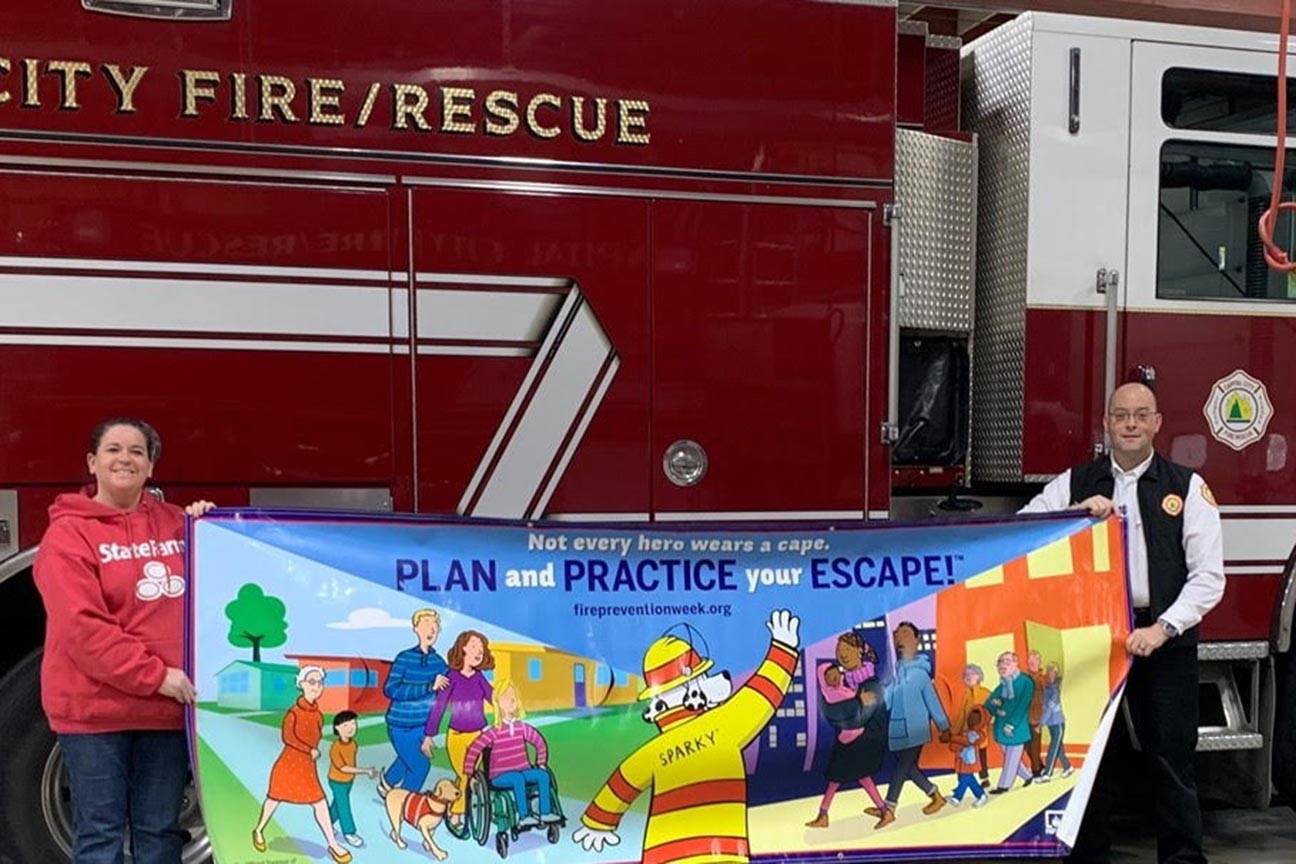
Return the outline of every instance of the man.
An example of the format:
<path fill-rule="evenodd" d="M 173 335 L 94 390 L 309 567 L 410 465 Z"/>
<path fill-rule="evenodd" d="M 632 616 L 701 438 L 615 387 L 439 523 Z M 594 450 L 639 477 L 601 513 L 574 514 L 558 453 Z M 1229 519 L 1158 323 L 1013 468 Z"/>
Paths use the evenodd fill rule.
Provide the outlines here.
<path fill-rule="evenodd" d="M 953 730 L 955 735 L 964 735 L 967 730 L 967 718 L 972 708 L 983 708 L 990 695 L 989 689 L 984 686 L 984 672 L 978 664 L 967 664 L 963 674 L 963 681 L 966 687 L 961 704 L 953 724 Z M 989 712 L 985 714 L 986 721 L 976 746 L 979 754 L 979 777 L 984 788 L 989 788 L 988 741 L 989 737 L 987 733 L 991 724 Z"/>
<path fill-rule="evenodd" d="M 1029 709 L 1030 740 L 1026 747 L 1027 757 L 1030 763 L 1032 776 L 1039 777 L 1043 772 L 1041 719 L 1043 715 L 1043 699 L 1045 683 L 1041 655 L 1037 650 L 1028 651 L 1026 672 L 1033 684 L 1033 695 Z"/>
<path fill-rule="evenodd" d="M 1112 393 L 1105 422 L 1112 455 L 1078 467 L 1055 478 L 1022 512 L 1053 511 L 1079 507 L 1102 519 L 1121 507 L 1127 520 L 1128 569 L 1136 627 L 1127 639 L 1127 650 L 1135 657 L 1125 689 L 1126 706 L 1144 757 L 1140 770 L 1153 795 L 1158 838 L 1158 860 L 1164 864 L 1201 864 L 1206 861 L 1202 849 L 1202 824 L 1193 767 L 1198 715 L 1197 622 L 1218 603 L 1224 588 L 1221 527 L 1218 510 L 1208 486 L 1199 475 L 1154 453 L 1153 440 L 1162 423 L 1153 391 L 1141 384 L 1125 384 Z M 1117 721 L 1102 764 L 1071 862 L 1110 862 L 1109 818 L 1115 783 L 1114 773 L 1128 734 L 1125 723 Z"/>
<path fill-rule="evenodd" d="M 1028 786 L 1032 783 L 1033 775 L 1021 762 L 1031 737 L 1029 714 L 1034 695 L 1034 682 L 1029 676 L 1021 675 L 1017 653 L 1009 651 L 1002 654 L 996 659 L 1000 682 L 985 704 L 994 717 L 994 737 L 1003 749 L 1004 759 L 998 784 L 991 794 L 1001 794 L 1010 790 L 1019 774 Z"/>
<path fill-rule="evenodd" d="M 394 660 L 383 690 L 390 702 L 386 715 L 387 735 L 397 755 L 378 785 L 383 796 L 394 786 L 413 792 L 421 789 L 431 765 L 421 749 L 425 726 L 437 691 L 444 689 L 448 684 L 448 664 L 433 647 L 440 633 L 440 615 L 433 608 L 422 608 L 412 615 L 412 627 L 418 641 L 416 645 L 399 653 Z"/>
<path fill-rule="evenodd" d="M 917 765 L 923 748 L 931 739 L 931 725 L 933 721 L 944 734 L 950 732 L 950 722 L 932 684 L 930 660 L 918 653 L 919 635 L 917 628 L 912 622 L 904 621 L 897 625 L 893 635 L 896 658 L 896 667 L 892 681 L 885 689 L 885 703 L 889 711 L 888 748 L 896 758 L 884 808 L 874 828 L 881 828 L 895 821 L 903 784 L 910 779 L 931 799 L 922 812 L 926 815 L 932 815 L 944 807 L 947 801 Z"/>

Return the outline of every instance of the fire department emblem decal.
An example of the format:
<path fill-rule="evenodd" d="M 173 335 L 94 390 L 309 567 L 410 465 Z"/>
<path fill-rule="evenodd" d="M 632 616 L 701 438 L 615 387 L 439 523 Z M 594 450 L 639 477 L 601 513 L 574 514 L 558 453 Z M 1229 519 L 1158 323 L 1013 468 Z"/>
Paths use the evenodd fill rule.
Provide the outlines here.
<path fill-rule="evenodd" d="M 1263 383 L 1240 369 L 1215 382 L 1203 411 L 1211 430 L 1213 437 L 1239 452 L 1259 440 L 1264 434 L 1273 413 L 1273 407 Z"/>

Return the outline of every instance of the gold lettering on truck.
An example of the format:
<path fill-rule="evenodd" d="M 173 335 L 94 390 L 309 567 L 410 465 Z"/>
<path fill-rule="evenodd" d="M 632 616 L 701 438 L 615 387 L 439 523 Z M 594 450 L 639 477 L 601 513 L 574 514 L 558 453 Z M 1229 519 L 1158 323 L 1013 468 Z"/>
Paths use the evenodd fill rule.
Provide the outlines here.
<path fill-rule="evenodd" d="M 259 79 L 260 89 L 260 108 L 259 121 L 273 121 L 276 109 L 285 123 L 297 123 L 297 119 L 290 104 L 296 95 L 296 85 L 290 78 L 276 75 L 260 75 Z"/>
<path fill-rule="evenodd" d="M 129 74 L 123 75 L 121 67 L 117 64 L 104 64 L 102 68 L 117 97 L 117 114 L 124 114 L 134 113 L 136 109 L 133 101 L 135 92 L 149 67 L 145 66 L 132 66 Z"/>
<path fill-rule="evenodd" d="M 441 128 L 442 132 L 473 134 L 477 129 L 472 117 L 472 109 L 476 96 L 475 89 L 458 87 L 442 87 L 442 121 Z"/>
<path fill-rule="evenodd" d="M 540 138 L 549 139 L 557 137 L 561 130 L 559 126 L 541 126 L 538 120 L 538 111 L 541 106 L 547 106 L 560 111 L 562 106 L 560 97 L 547 93 L 541 93 L 532 97 L 528 104 L 526 113 L 528 130 L 534 135 Z"/>
<path fill-rule="evenodd" d="M 47 62 L 47 71 L 61 76 L 61 96 L 60 109 L 65 110 L 76 110 L 80 107 L 78 99 L 78 76 L 89 78 L 93 71 L 91 66 L 88 62 L 78 61 L 58 60 Z"/>
<path fill-rule="evenodd" d="M 185 70 L 181 71 L 183 107 L 182 117 L 195 117 L 199 116 L 197 104 L 199 100 L 207 102 L 215 102 L 216 97 L 215 86 L 221 79 L 218 72 L 206 70 Z"/>
<path fill-rule="evenodd" d="M 11 62 L 6 58 L 0 57 L 0 75 L 8 75 L 11 71 Z M 0 90 L 0 105 L 7 103 L 12 98 L 10 92 L 6 90 Z"/>
<path fill-rule="evenodd" d="M 487 118 L 485 124 L 486 134 L 504 136 L 512 134 L 519 128 L 520 123 L 518 94 L 512 91 L 502 90 L 495 90 L 488 95 L 485 101 L 485 111 Z"/>
<path fill-rule="evenodd" d="M 340 113 L 340 98 L 345 89 L 344 81 L 336 79 L 328 79 L 312 78 L 308 80 L 310 92 L 310 111 L 308 123 L 320 125 L 343 125 L 345 121 L 344 115 Z"/>
<path fill-rule="evenodd" d="M 415 84 L 395 84 L 393 90 L 393 129 L 407 129 L 410 117 L 421 131 L 432 131 L 424 115 L 429 103 L 428 93 L 423 87 Z"/>

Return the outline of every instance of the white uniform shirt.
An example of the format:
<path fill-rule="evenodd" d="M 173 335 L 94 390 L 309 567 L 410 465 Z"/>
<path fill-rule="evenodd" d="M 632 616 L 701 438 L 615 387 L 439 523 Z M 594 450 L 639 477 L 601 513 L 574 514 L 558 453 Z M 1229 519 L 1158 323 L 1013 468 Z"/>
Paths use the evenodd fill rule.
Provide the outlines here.
<path fill-rule="evenodd" d="M 1193 472 L 1183 510 L 1183 543 L 1188 572 L 1185 584 L 1179 595 L 1160 617 L 1182 632 L 1196 625 L 1221 599 L 1225 585 L 1221 523 L 1218 508 L 1206 497 L 1204 480 Z M 1146 543 L 1137 493 L 1138 481 L 1152 461 L 1151 457 L 1127 472 L 1112 461 L 1112 472 L 1114 481 L 1113 502 L 1125 514 L 1127 526 L 1128 569 L 1133 607 L 1138 608 L 1150 606 L 1150 594 Z M 1020 513 L 1036 513 L 1073 509 L 1074 502 L 1070 500 L 1070 470 L 1054 478 Z"/>

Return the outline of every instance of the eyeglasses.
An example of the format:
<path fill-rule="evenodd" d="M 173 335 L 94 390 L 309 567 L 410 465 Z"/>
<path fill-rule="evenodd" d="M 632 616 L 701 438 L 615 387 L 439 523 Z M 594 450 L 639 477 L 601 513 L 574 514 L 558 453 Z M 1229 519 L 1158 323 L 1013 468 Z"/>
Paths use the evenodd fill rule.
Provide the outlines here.
<path fill-rule="evenodd" d="M 1108 417 L 1114 423 L 1119 424 L 1127 422 L 1131 419 L 1135 420 L 1139 424 L 1147 424 L 1156 416 L 1158 412 L 1146 409 L 1140 409 L 1133 412 L 1125 410 L 1116 410 L 1109 412 Z"/>

